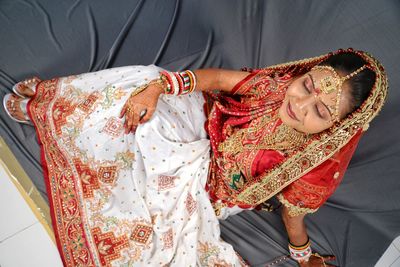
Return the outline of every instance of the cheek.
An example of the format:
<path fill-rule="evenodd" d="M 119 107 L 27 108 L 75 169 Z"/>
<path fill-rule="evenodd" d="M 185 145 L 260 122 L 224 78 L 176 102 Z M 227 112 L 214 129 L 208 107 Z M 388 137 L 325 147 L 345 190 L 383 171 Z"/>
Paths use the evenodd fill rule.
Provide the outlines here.
<path fill-rule="evenodd" d="M 309 117 L 304 120 L 303 129 L 304 127 L 303 131 L 310 134 L 318 133 L 323 131 L 331 127 L 332 125 L 333 124 L 329 122 L 329 123 L 324 120 L 322 120 L 318 118 L 313 118 Z"/>

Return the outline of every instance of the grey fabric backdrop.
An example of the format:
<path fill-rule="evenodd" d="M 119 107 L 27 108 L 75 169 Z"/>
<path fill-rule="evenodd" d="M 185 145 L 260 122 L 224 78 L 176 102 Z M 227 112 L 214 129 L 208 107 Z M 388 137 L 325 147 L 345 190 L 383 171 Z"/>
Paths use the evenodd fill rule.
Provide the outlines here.
<path fill-rule="evenodd" d="M 390 86 L 389 99 L 383 111 L 363 138 L 341 185 L 325 206 L 315 215 L 308 216 L 307 222 L 314 249 L 323 254 L 333 254 L 337 256 L 336 266 L 373 266 L 394 237 L 400 235 L 400 160 L 400 114 L 399 109 L 400 63 L 400 2 L 396 0 L 375 1 L 357 0 L 350 1 L 240 0 L 181 0 L 157 1 L 119 0 L 115 1 L 101 0 L 0 0 L 0 82 L 1 98 L 19 80 L 35 75 L 45 79 L 124 65 L 149 64 L 154 63 L 170 70 L 206 67 L 219 67 L 239 69 L 243 66 L 259 67 L 322 54 L 340 48 L 352 47 L 368 51 L 380 59 L 388 72 Z M 241 255 L 254 266 L 263 266 L 275 258 L 287 253 L 287 238 L 278 214 L 269 214 L 262 212 L 245 212 L 230 218 L 222 223 L 223 238 L 232 244 Z M 39 159 L 39 149 L 33 127 L 19 125 L 8 119 L 1 107 L 0 122 L 0 133 L 15 154 L 42 194 L 46 195 Z M 292 260 L 281 266 L 295 266 Z"/>

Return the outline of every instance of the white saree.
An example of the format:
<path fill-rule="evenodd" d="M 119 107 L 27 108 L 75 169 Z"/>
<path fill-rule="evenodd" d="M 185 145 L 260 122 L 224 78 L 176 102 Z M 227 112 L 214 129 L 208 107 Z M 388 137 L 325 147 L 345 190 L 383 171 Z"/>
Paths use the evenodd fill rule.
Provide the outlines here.
<path fill-rule="evenodd" d="M 180 97 L 161 95 L 155 113 L 149 122 L 138 126 L 135 134 L 124 134 L 123 120 L 118 117 L 122 107 L 132 91 L 156 77 L 161 69 L 152 65 L 148 66 L 129 66 L 44 81 L 37 86 L 36 96 L 28 104 L 29 113 L 37 131 L 42 151 L 42 163 L 44 168 L 54 227 L 61 256 L 66 266 L 239 266 L 246 265 L 229 244 L 220 239 L 219 223 L 204 187 L 206 182 L 210 155 L 210 146 L 204 128 L 205 116 L 203 111 L 204 97 L 198 92 Z"/>

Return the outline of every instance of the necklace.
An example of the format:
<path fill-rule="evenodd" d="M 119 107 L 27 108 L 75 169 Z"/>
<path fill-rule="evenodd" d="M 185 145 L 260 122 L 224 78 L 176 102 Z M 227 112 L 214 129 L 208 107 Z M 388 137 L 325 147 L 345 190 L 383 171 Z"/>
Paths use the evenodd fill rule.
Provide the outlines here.
<path fill-rule="evenodd" d="M 231 155 L 235 155 L 246 150 L 272 149 L 273 150 L 287 150 L 296 148 L 305 143 L 309 139 L 309 135 L 297 131 L 293 128 L 281 123 L 272 133 L 268 133 L 265 131 L 267 124 L 276 123 L 279 118 L 277 116 L 263 118 L 261 123 L 252 127 L 241 129 L 237 131 L 229 137 L 223 142 L 219 144 L 218 149 L 219 152 L 223 152 Z M 254 133 L 258 133 L 262 135 L 255 142 L 253 141 L 248 142 L 254 135 Z"/>

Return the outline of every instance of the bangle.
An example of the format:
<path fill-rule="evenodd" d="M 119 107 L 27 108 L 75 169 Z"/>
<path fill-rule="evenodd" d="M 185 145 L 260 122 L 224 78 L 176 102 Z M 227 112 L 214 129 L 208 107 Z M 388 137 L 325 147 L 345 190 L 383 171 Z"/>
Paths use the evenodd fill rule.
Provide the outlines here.
<path fill-rule="evenodd" d="M 296 246 L 290 243 L 290 240 L 289 242 L 289 246 L 290 256 L 295 260 L 299 262 L 301 262 L 308 261 L 311 255 L 312 255 L 311 244 L 311 243 L 308 237 L 306 244 L 300 246 Z"/>
<path fill-rule="evenodd" d="M 305 248 L 310 246 L 311 242 L 310 244 L 310 240 L 308 236 L 307 239 L 307 240 L 305 244 L 299 246 L 293 245 L 290 241 L 289 239 L 289 247 L 290 247 L 296 250 L 300 250 L 305 249 Z"/>
<path fill-rule="evenodd" d="M 193 92 L 195 89 L 197 84 L 197 80 L 195 75 L 192 71 L 188 70 L 181 72 L 175 72 L 161 71 L 160 74 L 160 79 L 166 83 L 167 85 L 165 88 L 165 94 L 169 94 L 177 96 L 187 94 Z"/>

